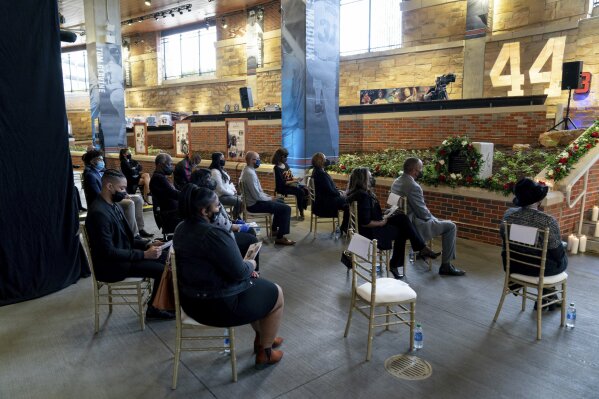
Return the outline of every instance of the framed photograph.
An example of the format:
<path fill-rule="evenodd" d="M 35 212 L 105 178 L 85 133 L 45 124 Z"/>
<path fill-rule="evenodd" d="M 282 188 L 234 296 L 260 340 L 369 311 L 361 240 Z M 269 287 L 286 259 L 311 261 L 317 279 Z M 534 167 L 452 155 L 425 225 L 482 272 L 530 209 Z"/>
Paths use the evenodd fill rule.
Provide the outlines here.
<path fill-rule="evenodd" d="M 245 156 L 245 139 L 248 128 L 248 118 L 237 118 L 233 119 L 225 119 L 227 136 L 227 157 L 231 159 L 237 159 Z"/>
<path fill-rule="evenodd" d="M 135 150 L 136 154 L 143 154 L 147 155 L 148 151 L 147 124 L 144 122 L 136 122 L 133 124 L 133 128 L 135 143 Z"/>
<path fill-rule="evenodd" d="M 190 149 L 190 133 L 191 121 L 176 121 L 174 124 L 174 141 L 175 157 L 183 158 L 189 153 Z"/>

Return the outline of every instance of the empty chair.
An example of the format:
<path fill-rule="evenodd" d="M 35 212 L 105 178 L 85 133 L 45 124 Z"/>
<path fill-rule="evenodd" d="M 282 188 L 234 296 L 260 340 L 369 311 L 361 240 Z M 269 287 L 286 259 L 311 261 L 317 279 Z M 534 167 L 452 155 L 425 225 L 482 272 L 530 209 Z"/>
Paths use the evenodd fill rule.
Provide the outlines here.
<path fill-rule="evenodd" d="M 568 274 L 564 272 L 551 276 L 545 276 L 545 270 L 549 237 L 549 228 L 542 230 L 532 227 L 502 222 L 504 236 L 506 260 L 504 284 L 501 298 L 494 317 L 493 322 L 497 321 L 500 312 L 505 298 L 510 293 L 522 297 L 522 312 L 525 308 L 526 300 L 536 301 L 537 323 L 537 340 L 541 340 L 542 332 L 542 309 L 555 304 L 561 304 L 561 321 L 560 326 L 564 325 L 566 309 L 566 288 Z M 529 266 L 538 269 L 538 275 L 533 276 L 510 272 L 510 267 L 514 263 Z M 532 288 L 537 291 L 530 292 L 527 288 Z"/>
<path fill-rule="evenodd" d="M 86 228 L 84 224 L 80 224 L 81 239 L 83 244 L 84 252 L 91 270 L 94 295 L 94 303 L 95 333 L 99 332 L 99 310 L 100 306 L 108 306 L 110 314 L 114 305 L 137 305 L 137 311 L 141 328 L 143 330 L 145 329 L 144 316 L 144 307 L 147 303 L 151 295 L 152 286 L 149 278 L 127 278 L 122 281 L 109 283 L 96 280 L 89 244 L 89 239 Z"/>
<path fill-rule="evenodd" d="M 228 336 L 223 334 L 223 328 L 207 326 L 199 323 L 185 314 L 180 305 L 176 265 L 175 253 L 173 249 L 170 254 L 170 260 L 173 279 L 173 286 L 175 303 L 176 323 L 176 334 L 173 375 L 172 384 L 172 389 L 176 389 L 178 377 L 178 370 L 181 352 L 184 351 L 210 351 L 221 352 L 226 349 L 230 349 L 230 356 L 233 382 L 237 381 L 236 357 L 235 346 L 235 331 L 233 327 L 227 328 Z M 195 340 L 199 346 L 185 346 L 183 342 L 190 342 Z M 229 339 L 228 345 L 223 345 L 225 338 Z M 202 343 L 207 345 L 201 346 Z"/>
<path fill-rule="evenodd" d="M 406 283 L 390 278 L 377 278 L 376 268 L 377 258 L 377 241 L 368 239 L 350 230 L 351 239 L 348 249 L 352 256 L 352 275 L 351 302 L 344 337 L 348 335 L 354 309 L 368 319 L 368 335 L 366 361 L 371 360 L 372 344 L 375 327 L 384 327 L 387 331 L 391 325 L 400 324 L 408 324 L 410 331 L 410 350 L 413 350 L 413 341 L 414 335 L 416 292 Z M 378 313 L 376 309 L 384 306 L 384 313 Z"/>

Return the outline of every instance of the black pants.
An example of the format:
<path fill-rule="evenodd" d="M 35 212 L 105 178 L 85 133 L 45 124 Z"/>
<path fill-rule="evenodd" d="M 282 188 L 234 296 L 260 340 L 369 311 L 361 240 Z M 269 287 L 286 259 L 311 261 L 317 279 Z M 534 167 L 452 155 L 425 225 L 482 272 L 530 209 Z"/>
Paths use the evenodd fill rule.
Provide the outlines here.
<path fill-rule="evenodd" d="M 303 210 L 307 209 L 308 201 L 308 197 L 309 193 L 307 192 L 307 188 L 304 186 L 290 185 L 286 185 L 282 192 L 278 192 L 279 194 L 288 195 L 292 195 L 296 197 L 297 205 L 301 215 L 303 215 Z"/>
<path fill-rule="evenodd" d="M 272 225 L 273 231 L 278 229 L 277 238 L 281 238 L 290 232 L 290 222 L 291 208 L 287 205 L 278 201 L 260 201 L 252 205 L 247 207 L 247 211 L 258 213 L 270 213 L 274 215 Z"/>
<path fill-rule="evenodd" d="M 426 245 L 424 241 L 407 216 L 400 213 L 392 216 L 387 220 L 387 224 L 382 227 L 373 228 L 367 230 L 371 230 L 371 239 L 377 239 L 379 249 L 391 249 L 392 241 L 394 241 L 392 255 L 390 262 L 390 267 L 401 267 L 404 265 L 405 251 L 405 244 L 407 240 L 410 240 L 413 250 L 418 251 L 422 250 Z"/>
<path fill-rule="evenodd" d="M 129 270 L 128 277 L 148 277 L 154 279 L 153 287 L 150 299 L 147 306 L 152 306 L 153 301 L 158 289 L 161 278 L 165 267 L 166 259 L 168 255 L 168 249 L 164 249 L 160 258 L 153 260 L 145 259 L 141 261 L 132 262 Z"/>

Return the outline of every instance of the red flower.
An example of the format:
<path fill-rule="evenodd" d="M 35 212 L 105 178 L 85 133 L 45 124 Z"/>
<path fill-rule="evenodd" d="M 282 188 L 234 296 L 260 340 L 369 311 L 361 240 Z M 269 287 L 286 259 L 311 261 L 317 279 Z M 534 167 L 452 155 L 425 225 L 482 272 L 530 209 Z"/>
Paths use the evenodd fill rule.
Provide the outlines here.
<path fill-rule="evenodd" d="M 554 170 L 555 173 L 559 173 L 561 169 L 558 167 L 557 166 Z"/>
<path fill-rule="evenodd" d="M 539 180 L 538 183 L 543 186 L 547 185 L 546 184 L 546 182 L 541 180 Z"/>
<path fill-rule="evenodd" d="M 442 149 L 440 150 L 439 151 L 439 155 L 443 156 L 444 155 L 446 154 L 446 150 Z"/>
<path fill-rule="evenodd" d="M 477 165 L 476 160 L 475 162 L 474 160 L 470 162 L 470 166 L 472 167 L 476 167 Z"/>
<path fill-rule="evenodd" d="M 592 146 L 589 142 L 587 145 L 586 143 L 586 148 L 589 149 L 593 148 L 592 147 Z"/>
<path fill-rule="evenodd" d="M 503 189 L 505 190 L 509 190 L 510 186 L 508 183 L 506 183 L 503 185 Z"/>
<path fill-rule="evenodd" d="M 591 136 L 591 137 L 595 138 L 599 137 L 599 132 L 597 131 L 596 131 L 592 133 Z"/>
<path fill-rule="evenodd" d="M 473 180 L 472 176 L 467 176 L 466 179 L 465 179 L 468 184 L 472 183 L 473 181 Z"/>
<path fill-rule="evenodd" d="M 575 151 L 579 149 L 579 147 L 576 143 L 576 146 L 575 144 L 573 148 Z"/>
<path fill-rule="evenodd" d="M 342 164 L 340 165 L 340 169 L 344 171 L 345 169 L 346 171 L 346 166 Z"/>
<path fill-rule="evenodd" d="M 445 175 L 439 175 L 439 181 L 444 182 L 446 181 L 446 179 Z"/>
<path fill-rule="evenodd" d="M 564 164 L 566 164 L 568 162 L 568 158 L 562 157 L 564 158 L 560 158 L 559 163 Z"/>

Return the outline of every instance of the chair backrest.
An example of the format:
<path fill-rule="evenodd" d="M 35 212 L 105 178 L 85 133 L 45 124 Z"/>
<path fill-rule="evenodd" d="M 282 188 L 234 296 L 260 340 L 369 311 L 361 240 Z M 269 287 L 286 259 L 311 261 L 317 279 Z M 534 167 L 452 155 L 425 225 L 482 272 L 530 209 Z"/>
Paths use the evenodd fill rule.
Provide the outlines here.
<path fill-rule="evenodd" d="M 357 205 L 357 201 L 352 201 L 349 207 L 349 211 L 348 228 L 353 230 L 354 231 L 358 234 L 359 234 L 359 230 Z"/>
<path fill-rule="evenodd" d="M 84 255 L 86 256 L 88 263 L 94 282 L 98 281 L 96 280 L 92 258 L 91 253 L 89 236 L 86 227 L 84 223 L 80 223 L 81 242 L 84 250 Z"/>
<path fill-rule="evenodd" d="M 241 204 L 241 209 L 244 219 L 247 220 L 247 215 L 248 213 L 246 205 L 246 199 L 247 197 L 245 187 L 245 185 L 240 179 L 239 184 L 239 191 L 241 195 L 242 199 Z"/>
<path fill-rule="evenodd" d="M 310 175 L 307 179 L 307 183 L 309 193 L 310 201 L 311 206 L 315 201 L 315 194 L 314 179 Z"/>
<path fill-rule="evenodd" d="M 398 200 L 397 205 L 400 211 L 405 214 L 407 215 L 408 213 L 408 202 L 407 197 L 402 196 L 398 196 Z"/>
<path fill-rule="evenodd" d="M 350 229 L 349 232 L 351 238 L 347 249 L 352 255 L 352 265 L 353 279 L 357 281 L 357 277 L 361 277 L 364 280 L 373 284 L 374 287 L 377 273 L 376 271 L 377 261 L 377 240 L 371 240 L 357 233 Z"/>
<path fill-rule="evenodd" d="M 504 221 L 502 224 L 504 237 L 506 256 L 506 273 L 510 274 L 510 267 L 512 262 L 532 267 L 539 269 L 539 276 L 541 283 L 544 275 L 546 260 L 549 235 L 549 229 L 548 227 L 543 230 L 528 226 L 508 223 Z"/>
<path fill-rule="evenodd" d="M 181 314 L 179 294 L 178 285 L 177 271 L 176 264 L 176 258 L 174 249 L 172 245 L 169 253 L 170 257 L 170 263 L 172 275 L 173 291 L 175 304 L 176 320 L 178 326 L 181 322 Z"/>

